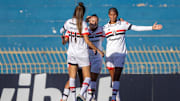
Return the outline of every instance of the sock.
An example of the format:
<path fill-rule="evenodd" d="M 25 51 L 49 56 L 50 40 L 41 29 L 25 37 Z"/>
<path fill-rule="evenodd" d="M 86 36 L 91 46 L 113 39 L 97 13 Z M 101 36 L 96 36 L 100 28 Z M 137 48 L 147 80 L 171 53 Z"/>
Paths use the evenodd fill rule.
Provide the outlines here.
<path fill-rule="evenodd" d="M 64 100 L 68 100 L 67 99 L 69 95 L 69 92 L 70 90 L 66 88 L 64 90 L 62 99 Z"/>
<path fill-rule="evenodd" d="M 96 82 L 95 81 L 91 81 L 89 88 L 88 88 L 87 101 L 91 101 L 94 97 L 95 98 L 96 84 Z"/>
<path fill-rule="evenodd" d="M 116 101 L 120 101 L 120 91 L 117 92 Z"/>
<path fill-rule="evenodd" d="M 119 89 L 119 81 L 114 81 L 113 84 L 113 89 L 112 96 L 112 100 L 116 100 L 116 96 Z"/>
<path fill-rule="evenodd" d="M 80 95 L 83 96 L 83 95 L 87 89 L 89 85 L 91 79 L 88 77 L 86 77 L 83 82 L 82 87 L 80 91 Z"/>
<path fill-rule="evenodd" d="M 116 97 L 116 101 L 120 101 L 120 91 L 118 89 Z M 114 83 L 112 80 L 112 85 L 113 87 L 113 83 Z M 120 82 L 119 85 L 120 87 Z"/>
<path fill-rule="evenodd" d="M 83 95 L 83 96 L 86 100 L 87 96 L 87 90 L 86 90 Z"/>
<path fill-rule="evenodd" d="M 75 79 L 74 78 L 70 78 L 69 81 L 69 85 L 70 89 L 73 99 L 73 101 L 76 101 L 76 92 L 75 83 Z"/>

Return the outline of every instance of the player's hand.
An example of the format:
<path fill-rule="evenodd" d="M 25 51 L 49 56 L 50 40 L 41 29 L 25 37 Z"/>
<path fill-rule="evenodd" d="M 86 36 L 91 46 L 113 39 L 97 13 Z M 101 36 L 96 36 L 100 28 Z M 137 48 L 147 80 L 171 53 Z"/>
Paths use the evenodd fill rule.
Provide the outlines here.
<path fill-rule="evenodd" d="M 89 22 L 89 20 L 91 17 L 92 16 L 87 16 L 85 21 L 88 22 Z"/>
<path fill-rule="evenodd" d="M 65 43 L 65 36 L 63 35 L 61 36 L 62 42 L 63 46 Z"/>
<path fill-rule="evenodd" d="M 152 27 L 153 30 L 161 30 L 163 26 L 161 24 L 157 24 L 157 22 L 155 22 Z"/>
<path fill-rule="evenodd" d="M 98 53 L 103 57 L 104 57 L 104 52 L 100 50 L 97 50 Z"/>
<path fill-rule="evenodd" d="M 64 40 L 65 36 L 63 35 L 62 34 L 61 39 Z"/>
<path fill-rule="evenodd" d="M 93 49 L 94 54 L 97 55 L 97 50 Z"/>
<path fill-rule="evenodd" d="M 119 21 L 126 21 L 122 18 L 120 18 Z"/>

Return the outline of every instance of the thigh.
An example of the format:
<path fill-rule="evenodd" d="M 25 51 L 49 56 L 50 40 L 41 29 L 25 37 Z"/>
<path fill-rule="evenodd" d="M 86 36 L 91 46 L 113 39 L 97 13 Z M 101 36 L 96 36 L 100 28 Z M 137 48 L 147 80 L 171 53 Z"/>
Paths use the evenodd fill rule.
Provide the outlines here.
<path fill-rule="evenodd" d="M 86 67 L 90 65 L 89 56 L 85 57 L 87 56 L 80 56 L 76 58 L 77 60 L 78 65 L 81 69 L 81 67 Z"/>
<path fill-rule="evenodd" d="M 94 73 L 99 74 L 101 72 L 102 64 L 102 58 L 100 57 L 93 57 L 95 58 L 90 58 L 90 62 L 91 66 L 90 64 L 91 72 Z"/>
<path fill-rule="evenodd" d="M 114 73 L 115 69 L 109 69 L 109 71 L 112 81 L 114 81 Z"/>
<path fill-rule="evenodd" d="M 90 77 L 90 66 L 84 66 L 83 68 L 82 66 L 82 70 L 83 76 L 84 78 L 89 77 Z"/>
<path fill-rule="evenodd" d="M 123 55 L 114 56 L 114 63 L 115 67 L 119 67 L 123 68 L 125 63 L 126 55 L 123 54 Z"/>
<path fill-rule="evenodd" d="M 77 64 L 77 62 L 76 57 L 72 55 L 68 55 L 67 58 L 67 63 L 70 64 Z"/>
<path fill-rule="evenodd" d="M 114 59 L 111 55 L 110 57 L 106 57 L 106 68 L 110 70 L 113 70 L 115 67 L 114 63 Z"/>

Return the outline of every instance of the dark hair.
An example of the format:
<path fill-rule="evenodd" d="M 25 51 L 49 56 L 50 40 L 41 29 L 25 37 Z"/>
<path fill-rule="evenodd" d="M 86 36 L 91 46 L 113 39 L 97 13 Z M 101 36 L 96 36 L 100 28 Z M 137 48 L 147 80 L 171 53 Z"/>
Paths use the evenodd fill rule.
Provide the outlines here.
<path fill-rule="evenodd" d="M 93 16 L 98 18 L 97 19 L 99 22 L 99 19 L 97 15 L 96 14 L 92 14 L 91 17 Z"/>
<path fill-rule="evenodd" d="M 118 10 L 117 9 L 113 7 L 114 8 L 110 8 L 108 12 L 108 14 L 112 11 L 116 13 L 118 17 Z"/>
<path fill-rule="evenodd" d="M 85 11 L 85 8 L 82 2 L 79 2 L 78 6 L 76 6 L 74 13 L 73 18 L 76 18 L 77 26 L 79 33 L 82 34 L 82 24 Z"/>

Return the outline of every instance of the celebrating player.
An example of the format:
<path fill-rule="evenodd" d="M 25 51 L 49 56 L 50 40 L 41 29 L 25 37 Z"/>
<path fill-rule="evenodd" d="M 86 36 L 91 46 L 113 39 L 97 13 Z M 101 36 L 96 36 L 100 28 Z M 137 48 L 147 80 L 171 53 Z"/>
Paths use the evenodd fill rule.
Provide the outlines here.
<path fill-rule="evenodd" d="M 75 9 L 74 13 L 73 18 L 70 19 L 66 21 L 64 25 L 64 29 L 67 30 L 65 36 L 65 38 L 63 38 L 63 43 L 65 43 L 69 41 L 69 45 L 67 53 L 67 61 L 69 65 L 70 63 L 69 74 L 69 85 L 71 93 L 73 97 L 73 101 L 76 101 L 76 97 L 75 80 L 78 66 L 82 68 L 83 76 L 84 79 L 80 93 L 77 98 L 78 101 L 85 101 L 84 97 L 83 96 L 84 92 L 86 91 L 91 80 L 90 77 L 90 67 L 89 58 L 88 49 L 87 45 L 92 48 L 92 49 L 94 53 L 98 52 L 101 56 L 104 56 L 103 52 L 94 46 L 89 40 L 88 36 L 89 34 L 86 22 L 84 21 L 83 20 L 84 15 L 85 11 L 85 7 L 84 7 L 83 3 L 79 3 L 79 4 Z"/>
<path fill-rule="evenodd" d="M 125 61 L 125 58 L 127 53 L 125 41 L 125 33 L 127 30 L 142 31 L 158 30 L 162 29 L 162 25 L 157 25 L 157 23 L 156 23 L 152 26 L 139 26 L 133 25 L 125 21 L 119 21 L 117 20 L 118 14 L 118 12 L 116 8 L 110 8 L 108 14 L 110 21 L 104 26 L 104 30 L 106 38 L 107 38 L 106 53 L 106 65 L 109 70 L 110 76 L 111 74 L 112 82 L 113 91 L 112 96 L 112 100 L 110 101 L 118 101 L 121 99 L 119 98 L 116 99 L 116 96 L 119 91 L 120 84 L 119 80 L 122 72 Z"/>
<path fill-rule="evenodd" d="M 98 53 L 99 54 L 94 54 L 93 50 L 89 46 L 89 55 L 91 71 L 91 81 L 90 85 L 88 89 L 87 100 L 85 101 L 95 101 L 96 84 L 96 81 L 101 70 L 102 64 L 102 60 L 103 60 L 101 55 Z M 99 20 L 97 15 L 93 14 L 95 15 L 89 16 L 87 18 L 88 23 L 89 21 L 89 30 L 90 36 L 89 34 L 89 39 L 95 46 L 101 50 L 102 50 L 102 42 L 105 36 L 104 31 L 103 33 L 103 28 L 99 26 L 98 25 L 98 20 Z"/>

